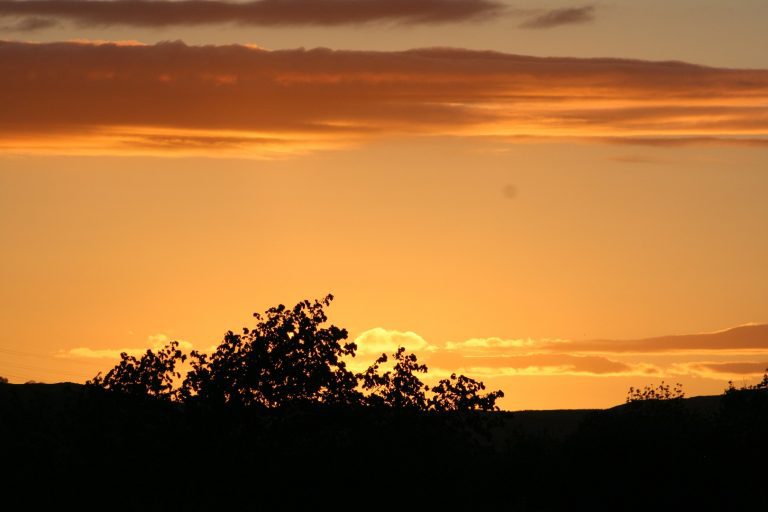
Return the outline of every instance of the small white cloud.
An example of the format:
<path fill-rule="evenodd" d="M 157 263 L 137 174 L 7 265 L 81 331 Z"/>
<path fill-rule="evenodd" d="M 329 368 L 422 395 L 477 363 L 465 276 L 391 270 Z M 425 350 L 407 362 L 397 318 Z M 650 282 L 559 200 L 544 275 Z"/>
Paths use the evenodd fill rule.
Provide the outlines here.
<path fill-rule="evenodd" d="M 147 348 L 157 352 L 172 341 L 168 336 L 162 333 L 147 336 L 147 346 L 143 347 L 110 348 L 102 349 L 95 349 L 87 347 L 78 347 L 67 350 L 62 350 L 55 354 L 56 357 L 67 358 L 113 359 L 120 359 L 120 354 L 124 352 L 133 356 L 139 356 L 146 352 Z M 188 351 L 193 349 L 193 343 L 183 340 L 174 340 L 179 342 L 179 348 L 184 351 Z"/>
<path fill-rule="evenodd" d="M 516 366 L 467 366 L 451 370 L 452 373 L 463 374 L 479 379 L 519 376 L 535 376 L 539 377 L 562 376 L 580 376 L 591 377 L 664 376 L 663 370 L 653 365 L 642 363 L 638 364 L 628 364 L 623 368 L 617 368 L 607 371 L 603 370 L 599 371 L 588 367 L 581 367 L 577 364 L 527 364 Z M 446 374 L 449 370 L 441 368 L 430 368 L 430 373 Z"/>
<path fill-rule="evenodd" d="M 55 355 L 58 357 L 67 358 L 71 357 L 80 358 L 107 359 L 118 359 L 123 351 L 134 355 L 144 350 L 140 349 L 132 349 L 128 348 L 118 349 L 93 349 L 86 347 L 77 347 L 69 350 L 60 352 Z"/>
<path fill-rule="evenodd" d="M 364 370 L 379 356 L 383 353 L 389 356 L 396 352 L 399 347 L 405 347 L 408 352 L 416 354 L 420 361 L 423 355 L 435 352 L 438 348 L 430 344 L 421 336 L 411 331 L 388 330 L 380 327 L 376 327 L 363 332 L 353 340 L 357 346 L 356 357 L 352 358 L 345 358 L 348 368 L 355 372 Z"/>
<path fill-rule="evenodd" d="M 165 344 L 169 339 L 167 335 L 161 333 L 159 334 L 149 335 L 147 339 L 154 345 L 152 346 L 156 346 L 159 344 Z"/>
<path fill-rule="evenodd" d="M 535 346 L 538 342 L 530 338 L 510 339 L 504 339 L 497 337 L 490 337 L 488 338 L 473 338 L 460 342 L 454 342 L 450 341 L 446 343 L 446 349 L 450 350 L 471 349 L 504 348 L 527 348 Z"/>
<path fill-rule="evenodd" d="M 432 352 L 438 348 L 431 345 L 419 335 L 411 331 L 404 331 L 390 330 L 378 327 L 360 333 L 354 341 L 358 348 L 357 354 L 363 356 L 369 355 L 392 354 L 400 347 L 404 347 L 410 352 L 414 352 L 418 353 L 427 351 Z"/>

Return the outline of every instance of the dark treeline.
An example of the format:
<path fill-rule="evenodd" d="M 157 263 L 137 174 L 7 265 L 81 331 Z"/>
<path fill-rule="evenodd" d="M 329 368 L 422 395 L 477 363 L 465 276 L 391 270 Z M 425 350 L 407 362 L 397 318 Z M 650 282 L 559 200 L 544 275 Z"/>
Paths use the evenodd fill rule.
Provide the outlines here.
<path fill-rule="evenodd" d="M 2 501 L 8 510 L 30 509 L 36 506 L 144 510 L 283 510 L 294 506 L 337 509 L 417 508 L 535 510 L 597 509 L 602 510 L 748 510 L 764 508 L 768 496 L 765 475 L 768 447 L 768 376 L 760 384 L 739 390 L 731 386 L 720 396 L 688 398 L 666 387 L 629 394 L 628 403 L 608 410 L 504 412 L 494 410 L 496 393 L 483 394 L 480 383 L 455 377 L 428 389 L 415 377 L 426 369 L 402 350 L 357 375 L 348 371 L 340 354 L 354 349 L 342 342 L 347 333 L 323 325 L 323 302 L 269 310 L 254 329 L 228 335 L 213 355 L 195 354 L 184 376 L 174 364 L 183 362 L 175 346 L 142 358 L 123 357 L 116 368 L 86 385 L 0 384 L 0 452 L 7 474 L 2 480 Z M 296 366 L 276 364 L 306 352 L 307 339 L 321 340 L 326 352 L 311 342 L 316 359 Z"/>

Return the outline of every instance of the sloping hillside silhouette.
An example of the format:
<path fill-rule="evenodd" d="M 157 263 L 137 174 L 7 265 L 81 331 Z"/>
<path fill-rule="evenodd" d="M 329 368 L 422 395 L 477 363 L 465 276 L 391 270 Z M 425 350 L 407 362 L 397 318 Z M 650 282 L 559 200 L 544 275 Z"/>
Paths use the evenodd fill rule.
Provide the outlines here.
<path fill-rule="evenodd" d="M 746 510 L 768 500 L 763 471 L 768 449 L 768 397 L 764 391 L 744 391 L 735 401 L 727 396 L 697 397 L 670 403 L 626 404 L 606 410 L 475 412 L 462 418 L 446 413 L 337 406 L 273 410 L 227 409 L 207 410 L 174 403 L 106 392 L 78 384 L 0 384 L 0 438 L 4 439 L 2 458 L 10 472 L 4 479 L 4 501 L 17 507 L 76 505 L 87 508 L 118 501 L 120 510 L 191 509 L 244 506 L 253 509 L 313 504 L 320 498 L 336 500 L 341 508 L 358 508 L 371 501 L 380 506 L 469 506 L 492 505 L 514 510 L 560 510 L 574 505 L 624 510 L 659 509 L 696 506 Z"/>
<path fill-rule="evenodd" d="M 768 503 L 764 474 L 768 443 L 768 373 L 761 384 L 740 389 L 731 386 L 720 396 L 682 398 L 682 393 L 642 392 L 627 403 L 605 410 L 499 411 L 495 404 L 500 392 L 486 392 L 483 383 L 456 374 L 429 388 L 418 377 L 429 370 L 403 349 L 382 356 L 363 373 L 350 372 L 342 356 L 354 356 L 354 344 L 344 342 L 347 331 L 325 324 L 324 301 L 305 301 L 289 309 L 281 305 L 255 317 L 258 324 L 237 334 L 229 330 L 214 354 L 183 354 L 174 343 L 136 358 L 125 354 L 113 369 L 86 384 L 0 384 L 0 455 L 8 472 L 2 480 L 2 497 L 9 510 L 43 507 L 108 508 L 131 510 L 283 509 L 296 506 L 346 509 L 438 507 L 461 508 L 495 507 L 510 510 L 559 510 L 574 508 L 625 510 L 710 509 L 745 510 Z M 186 376 L 179 370 L 185 361 L 192 362 Z"/>

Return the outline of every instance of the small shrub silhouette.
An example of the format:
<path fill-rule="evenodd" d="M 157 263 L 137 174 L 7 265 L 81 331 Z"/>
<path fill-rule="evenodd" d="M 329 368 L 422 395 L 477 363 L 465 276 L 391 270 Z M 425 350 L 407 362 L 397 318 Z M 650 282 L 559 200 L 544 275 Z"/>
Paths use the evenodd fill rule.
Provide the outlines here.
<path fill-rule="evenodd" d="M 728 380 L 728 386 L 725 391 L 725 394 L 731 394 L 740 391 L 749 391 L 768 390 L 768 369 L 767 367 L 761 381 L 756 384 L 752 385 L 743 385 L 742 387 L 738 388 L 735 387 L 733 381 Z"/>
<path fill-rule="evenodd" d="M 647 385 L 641 389 L 632 387 L 629 388 L 626 401 L 627 403 L 652 400 L 670 400 L 683 399 L 685 395 L 682 389 L 682 384 L 678 383 L 673 387 L 663 381 L 656 387 Z"/>

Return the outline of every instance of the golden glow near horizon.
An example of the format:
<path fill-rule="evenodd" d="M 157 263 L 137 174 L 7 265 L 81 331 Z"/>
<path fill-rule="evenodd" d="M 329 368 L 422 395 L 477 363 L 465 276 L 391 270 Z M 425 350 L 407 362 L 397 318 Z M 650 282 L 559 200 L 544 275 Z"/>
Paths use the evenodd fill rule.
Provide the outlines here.
<path fill-rule="evenodd" d="M 177 23 L 159 28 L 150 14 L 131 24 L 115 16 L 107 25 L 80 23 L 92 7 L 80 1 L 77 13 L 36 25 L 0 10 L 0 369 L 13 382 L 83 380 L 111 367 L 120 351 L 138 352 L 176 338 L 187 348 L 209 351 L 227 330 L 249 325 L 252 312 L 334 293 L 329 318 L 361 346 L 353 367 L 361 369 L 382 351 L 404 344 L 429 366 L 431 379 L 461 371 L 505 392 L 504 409 L 602 407 L 622 402 L 629 386 L 681 381 L 687 395 L 720 393 L 728 380 L 752 382 L 768 367 L 768 100 L 768 38 L 763 25 L 768 6 L 762 1 L 724 2 L 616 2 L 561 25 L 531 28 L 546 10 L 573 5 L 554 0 L 546 6 L 513 4 L 523 10 L 476 19 L 471 10 L 448 21 L 424 22 L 413 11 L 383 12 L 388 21 L 350 22 L 347 12 L 297 22 L 293 11 L 268 22 L 251 12 L 248 23 L 209 26 L 177 6 Z"/>

